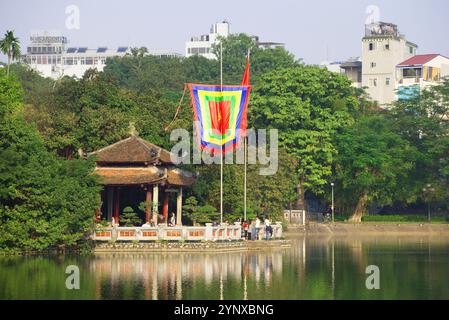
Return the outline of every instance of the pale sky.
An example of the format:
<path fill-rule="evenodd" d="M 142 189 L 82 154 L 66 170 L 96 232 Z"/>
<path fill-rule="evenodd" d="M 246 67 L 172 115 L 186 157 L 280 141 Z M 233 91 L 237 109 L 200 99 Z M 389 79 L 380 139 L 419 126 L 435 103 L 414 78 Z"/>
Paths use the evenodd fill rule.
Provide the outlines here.
<path fill-rule="evenodd" d="M 265 1 L 237 0 L 216 1 L 208 0 L 160 0 L 156 1 L 130 0 L 26 0 L 0 0 L 0 31 L 1 37 L 8 30 L 12 29 L 21 40 L 23 53 L 29 41 L 30 33 L 34 30 L 58 30 L 69 39 L 71 46 L 87 46 L 92 49 L 102 45 L 112 48 L 120 46 L 146 46 L 150 48 L 168 49 L 184 54 L 184 44 L 190 37 L 208 33 L 211 24 L 226 19 L 231 23 L 231 32 L 236 33 L 242 32 L 259 36 L 261 41 L 285 42 L 287 49 L 307 63 L 318 63 L 324 60 L 343 60 L 347 58 L 360 55 L 364 24 L 368 17 L 366 11 L 369 5 L 378 6 L 380 20 L 397 24 L 401 33 L 405 34 L 407 39 L 419 45 L 418 53 L 439 53 L 449 56 L 449 0 L 378 0 L 310 0 L 306 1 L 280 0 Z M 77 5 L 80 13 L 80 29 L 66 29 L 66 8 L 70 5 Z M 0 60 L 5 61 L 5 57 L 0 55 Z"/>

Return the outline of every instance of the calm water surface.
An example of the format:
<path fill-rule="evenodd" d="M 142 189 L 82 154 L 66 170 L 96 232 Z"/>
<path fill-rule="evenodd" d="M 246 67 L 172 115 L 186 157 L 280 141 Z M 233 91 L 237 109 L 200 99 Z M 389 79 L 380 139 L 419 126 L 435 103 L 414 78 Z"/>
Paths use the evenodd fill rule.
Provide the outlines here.
<path fill-rule="evenodd" d="M 411 240 L 402 238 L 362 239 L 347 240 L 297 237 L 292 239 L 292 248 L 275 251 L 248 253 L 226 253 L 112 254 L 87 257 L 68 256 L 48 257 L 0 257 L 0 299 L 239 299 L 449 299 L 449 240 L 421 238 Z M 65 286 L 66 277 L 65 270 L 68 265 L 77 265 L 80 270 L 80 290 L 68 290 Z M 367 265 L 377 265 L 380 270 L 380 290 L 367 290 L 365 286 L 367 276 L 365 272 Z"/>

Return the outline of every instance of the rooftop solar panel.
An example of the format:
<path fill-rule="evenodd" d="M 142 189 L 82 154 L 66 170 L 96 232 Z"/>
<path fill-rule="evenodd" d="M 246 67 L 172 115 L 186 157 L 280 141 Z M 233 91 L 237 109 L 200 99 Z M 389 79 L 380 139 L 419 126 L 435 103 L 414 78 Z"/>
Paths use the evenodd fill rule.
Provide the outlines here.
<path fill-rule="evenodd" d="M 85 53 L 87 51 L 87 47 L 82 47 L 78 48 L 78 53 Z"/>
<path fill-rule="evenodd" d="M 126 52 L 128 48 L 129 47 L 119 47 L 117 51 L 118 52 Z"/>
<path fill-rule="evenodd" d="M 71 47 L 67 49 L 67 53 L 72 53 L 76 52 L 77 48 Z"/>
<path fill-rule="evenodd" d="M 101 53 L 106 52 L 107 48 L 108 47 L 100 47 L 97 49 L 97 53 Z"/>

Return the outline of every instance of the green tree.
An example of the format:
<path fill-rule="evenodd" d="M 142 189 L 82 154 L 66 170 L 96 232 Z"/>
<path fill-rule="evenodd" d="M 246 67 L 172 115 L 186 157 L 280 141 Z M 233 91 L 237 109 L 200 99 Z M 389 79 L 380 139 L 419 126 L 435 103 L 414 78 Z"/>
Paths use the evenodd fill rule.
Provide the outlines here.
<path fill-rule="evenodd" d="M 349 221 L 361 222 L 362 217 L 367 211 L 368 205 L 374 202 L 379 205 L 391 204 L 395 201 L 409 201 L 410 194 L 406 185 L 407 180 L 415 165 L 415 161 L 418 155 L 417 150 L 393 130 L 394 122 L 381 115 L 368 115 L 360 118 L 354 125 L 347 128 L 341 134 L 336 137 L 336 142 L 338 153 L 336 164 L 336 178 L 338 182 L 336 190 L 340 190 L 338 198 L 348 207 L 354 208 L 354 212 Z"/>
<path fill-rule="evenodd" d="M 422 189 L 430 183 L 436 191 L 433 196 L 435 200 L 447 204 L 448 198 L 447 190 L 449 186 L 449 122 L 446 120 L 449 119 L 449 78 L 445 78 L 439 85 L 430 87 L 414 97 L 396 102 L 388 114 L 394 122 L 394 129 L 401 137 L 417 148 L 419 155 L 416 161 L 416 166 L 407 185 L 409 189 L 413 189 L 415 197 L 424 201 L 424 196 Z"/>
<path fill-rule="evenodd" d="M 0 223 L 0 249 L 37 250 L 62 247 L 70 247 L 75 245 L 90 234 L 93 221 L 93 212 L 100 204 L 99 193 L 100 189 L 96 178 L 91 174 L 94 166 L 94 162 L 81 160 L 66 161 L 47 151 L 42 138 L 34 126 L 27 123 L 23 118 L 22 91 L 15 78 L 6 76 L 4 71 L 0 70 Z"/>
<path fill-rule="evenodd" d="M 298 63 L 292 54 L 282 48 L 270 49 L 265 49 L 259 48 L 255 39 L 245 34 L 232 34 L 225 38 L 219 38 L 223 51 L 223 77 L 225 83 L 240 84 L 246 65 L 246 57 L 250 49 L 251 73 L 251 80 L 252 84 L 257 84 L 261 76 L 266 73 L 273 70 L 293 67 Z M 213 45 L 213 51 L 219 61 L 220 59 L 220 44 L 218 43 Z"/>
<path fill-rule="evenodd" d="M 249 109 L 249 120 L 256 128 L 279 129 L 279 145 L 296 158 L 298 175 L 297 188 L 298 198 L 298 206 L 304 206 L 304 194 L 308 189 L 320 195 L 332 174 L 332 165 L 335 159 L 336 149 L 332 138 L 345 127 L 353 123 L 353 114 L 358 108 L 358 100 L 349 80 L 343 76 L 312 66 L 299 65 L 293 68 L 275 70 L 263 76 L 253 95 Z"/>
<path fill-rule="evenodd" d="M 198 205 L 198 202 L 195 197 L 188 197 L 185 201 L 183 208 L 183 215 L 192 222 L 193 225 L 197 225 L 198 223 L 202 224 L 214 221 L 218 221 L 220 215 L 213 206 L 209 205 Z"/>
<path fill-rule="evenodd" d="M 9 30 L 7 30 L 4 36 L 0 41 L 0 49 L 3 54 L 7 55 L 8 60 L 7 65 L 7 70 L 6 75 L 9 76 L 10 66 L 11 62 L 20 58 L 20 43 L 19 38 L 15 37 L 14 32 Z"/>
<path fill-rule="evenodd" d="M 126 227 L 139 226 L 142 224 L 142 221 L 138 214 L 136 213 L 132 207 L 125 207 L 120 218 L 120 222 Z"/>

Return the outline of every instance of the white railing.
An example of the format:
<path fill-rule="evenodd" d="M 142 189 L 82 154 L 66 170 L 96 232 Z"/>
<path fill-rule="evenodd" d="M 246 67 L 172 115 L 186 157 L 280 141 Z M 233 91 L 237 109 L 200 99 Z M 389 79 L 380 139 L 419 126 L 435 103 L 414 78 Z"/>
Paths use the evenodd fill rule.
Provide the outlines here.
<path fill-rule="evenodd" d="M 91 238 L 96 241 L 155 241 L 159 240 L 176 241 L 236 241 L 242 239 L 242 229 L 240 221 L 233 225 L 227 225 L 213 226 L 209 223 L 204 226 L 194 227 L 196 226 L 180 226 L 170 227 L 162 225 L 155 227 L 107 227 L 96 230 Z M 271 226 L 273 227 L 272 238 L 282 238 L 282 225 L 278 223 Z"/>

